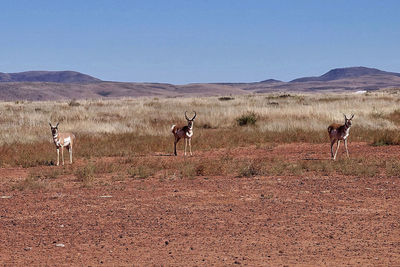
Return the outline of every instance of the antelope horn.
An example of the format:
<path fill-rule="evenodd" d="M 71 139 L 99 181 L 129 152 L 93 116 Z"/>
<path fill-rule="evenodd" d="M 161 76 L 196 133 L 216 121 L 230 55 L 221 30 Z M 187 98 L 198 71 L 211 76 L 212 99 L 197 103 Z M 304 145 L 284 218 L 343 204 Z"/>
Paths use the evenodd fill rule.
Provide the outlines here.
<path fill-rule="evenodd" d="M 50 121 L 49 124 L 51 128 L 52 126 L 51 122 Z"/>
<path fill-rule="evenodd" d="M 354 115 L 353 113 L 350 119 L 350 120 L 353 119 Z"/>
<path fill-rule="evenodd" d="M 60 122 L 57 122 L 56 127 L 58 127 L 59 123 Z"/>
<path fill-rule="evenodd" d="M 347 121 L 347 118 L 345 114 L 343 113 L 344 116 Z"/>
<path fill-rule="evenodd" d="M 187 116 L 186 112 L 187 114 L 187 111 L 185 111 L 185 116 L 186 120 L 190 120 Z"/>
<path fill-rule="evenodd" d="M 196 116 L 197 115 L 195 111 L 193 111 L 194 113 L 194 117 L 190 120 L 194 120 Z"/>

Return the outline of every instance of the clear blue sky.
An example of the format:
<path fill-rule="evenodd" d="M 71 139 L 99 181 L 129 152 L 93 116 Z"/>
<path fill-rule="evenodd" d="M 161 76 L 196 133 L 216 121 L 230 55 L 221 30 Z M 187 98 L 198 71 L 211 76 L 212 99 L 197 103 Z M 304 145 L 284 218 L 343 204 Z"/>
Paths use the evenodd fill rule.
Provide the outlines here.
<path fill-rule="evenodd" d="M 53 1 L 39 1 L 0 0 L 0 72 L 17 72 L 31 70 L 75 70 L 106 80 L 125 81 L 166 82 L 180 84 L 194 82 L 248 82 L 273 78 L 286 81 L 303 76 L 315 76 L 337 67 L 360 66 L 374 67 L 389 71 L 400 72 L 400 1 L 381 0 L 294 0 L 290 1 L 222 0 L 204 1 L 200 0 L 126 1 L 109 0 Z"/>

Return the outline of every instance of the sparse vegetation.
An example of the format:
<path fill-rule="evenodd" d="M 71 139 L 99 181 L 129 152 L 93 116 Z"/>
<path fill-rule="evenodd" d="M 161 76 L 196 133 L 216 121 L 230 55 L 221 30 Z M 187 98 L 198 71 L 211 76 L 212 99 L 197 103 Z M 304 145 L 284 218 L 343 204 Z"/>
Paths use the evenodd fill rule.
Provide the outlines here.
<path fill-rule="evenodd" d="M 386 161 L 385 168 L 386 166 L 386 175 L 390 177 L 400 177 L 400 162 L 399 160 L 391 159 L 393 160 Z"/>
<path fill-rule="evenodd" d="M 257 119 L 256 114 L 253 112 L 249 112 L 241 116 L 236 119 L 237 123 L 239 126 L 254 125 L 256 123 Z"/>
<path fill-rule="evenodd" d="M 141 165 L 139 166 L 132 166 L 127 170 L 128 174 L 131 178 L 140 179 L 145 179 L 154 174 L 154 170 L 150 168 L 152 167 Z"/>
<path fill-rule="evenodd" d="M 238 177 L 253 177 L 257 175 L 261 175 L 262 173 L 262 167 L 259 163 L 258 165 L 254 160 L 252 160 L 248 162 L 244 162 L 240 167 L 238 173 Z"/>
<path fill-rule="evenodd" d="M 69 106 L 74 107 L 80 106 L 80 104 L 76 99 L 72 99 L 69 103 Z"/>
<path fill-rule="evenodd" d="M 12 186 L 12 190 L 17 190 L 21 191 L 30 190 L 42 190 L 46 188 L 47 184 L 43 181 L 38 176 L 34 175 L 30 175 L 30 176 L 18 182 L 14 185 Z"/>
<path fill-rule="evenodd" d="M 79 168 L 75 171 L 75 176 L 77 177 L 77 181 L 81 182 L 83 187 L 87 187 L 91 185 L 94 180 L 95 176 L 95 165 L 94 165 L 90 163 L 83 167 Z"/>
<path fill-rule="evenodd" d="M 180 167 L 179 169 L 181 173 L 182 178 L 193 179 L 196 175 L 197 174 L 199 169 L 194 165 L 196 164 L 190 163 L 186 163 L 184 162 Z M 200 166 L 200 170 L 201 172 L 201 168 Z"/>
<path fill-rule="evenodd" d="M 333 122 L 343 123 L 343 113 L 356 113 L 349 141 L 363 141 L 377 146 L 384 145 L 400 145 L 399 114 L 398 106 L 400 96 L 387 93 L 374 93 L 367 95 L 346 95 L 340 94 L 312 95 L 276 94 L 235 96 L 234 101 L 225 101 L 214 97 L 192 98 L 156 98 L 93 100 L 79 100 L 79 106 L 70 104 L 74 101 L 40 102 L 0 102 L 0 111 L 2 115 L 0 127 L 0 166 L 17 166 L 28 167 L 53 165 L 56 158 L 47 121 L 60 121 L 61 130 L 73 132 L 77 137 L 74 157 L 88 159 L 102 157 L 129 157 L 157 153 L 171 153 L 173 148 L 171 144 L 172 136 L 170 130 L 171 124 L 184 123 L 183 111 L 188 110 L 196 110 L 198 114 L 194 127 L 193 147 L 194 151 L 273 143 L 288 143 L 295 142 L 324 143 L 328 141 L 326 127 Z M 118 166 L 105 165 L 97 168 L 109 168 L 103 172 L 113 172 Z M 182 149 L 183 143 L 179 143 L 178 148 Z M 253 127 L 240 127 L 251 124 Z M 205 172 L 209 168 L 204 166 Z"/>
<path fill-rule="evenodd" d="M 373 140 L 372 145 L 376 146 L 395 145 L 400 145 L 400 134 L 399 130 L 392 131 L 386 130 L 385 130 L 377 132 L 373 137 Z"/>
<path fill-rule="evenodd" d="M 225 96 L 223 97 L 219 97 L 218 100 L 223 101 L 228 101 L 233 100 L 236 98 Z"/>

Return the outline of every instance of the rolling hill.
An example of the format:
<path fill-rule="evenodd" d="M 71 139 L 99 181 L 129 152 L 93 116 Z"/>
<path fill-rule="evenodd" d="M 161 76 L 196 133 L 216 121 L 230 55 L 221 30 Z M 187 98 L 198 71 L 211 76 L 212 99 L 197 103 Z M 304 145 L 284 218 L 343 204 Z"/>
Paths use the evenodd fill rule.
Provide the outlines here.
<path fill-rule="evenodd" d="M 267 79 L 259 82 L 245 83 L 198 83 L 182 85 L 176 85 L 164 83 L 145 83 L 104 81 L 82 73 L 70 71 L 33 71 L 18 73 L 0 73 L 0 100 L 8 101 L 19 100 L 41 101 L 46 100 L 77 99 L 90 99 L 116 97 L 141 97 L 145 96 L 158 97 L 212 96 L 258 93 L 279 92 L 349 92 L 361 90 L 373 90 L 393 88 L 400 88 L 400 73 L 388 72 L 372 68 L 359 67 L 333 69 L 320 76 L 314 77 L 306 77 L 295 79 L 289 82 L 285 82 L 273 79 Z"/>
<path fill-rule="evenodd" d="M 88 75 L 73 71 L 26 71 L 28 72 L 12 73 L 0 73 L 0 82 L 45 82 L 66 83 L 87 83 L 100 82 L 101 80 Z"/>
<path fill-rule="evenodd" d="M 351 67 L 347 68 L 339 68 L 331 70 L 324 74 L 318 77 L 306 77 L 295 79 L 290 82 L 299 82 L 320 81 L 330 81 L 343 79 L 360 78 L 364 76 L 395 76 L 400 77 L 400 73 L 388 72 L 373 68 L 361 67 Z"/>

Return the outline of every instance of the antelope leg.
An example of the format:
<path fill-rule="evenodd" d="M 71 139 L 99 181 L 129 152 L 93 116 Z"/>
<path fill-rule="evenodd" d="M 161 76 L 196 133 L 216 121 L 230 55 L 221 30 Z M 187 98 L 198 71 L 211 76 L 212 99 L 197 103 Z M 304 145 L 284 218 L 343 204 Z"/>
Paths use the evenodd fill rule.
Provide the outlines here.
<path fill-rule="evenodd" d="M 64 158 L 63 151 L 63 147 L 61 147 L 62 163 L 63 167 L 64 165 Z"/>
<path fill-rule="evenodd" d="M 333 149 L 333 145 L 334 147 L 335 140 L 331 141 L 331 158 L 334 158 Z"/>
<path fill-rule="evenodd" d="M 334 157 L 334 161 L 336 158 L 337 154 L 340 144 L 340 140 L 339 139 L 337 143 L 337 147 Z"/>
<path fill-rule="evenodd" d="M 344 142 L 346 150 L 347 156 L 349 159 L 349 155 L 347 143 L 347 139 L 345 139 Z"/>
<path fill-rule="evenodd" d="M 57 166 L 59 166 L 59 148 L 57 148 Z"/>

